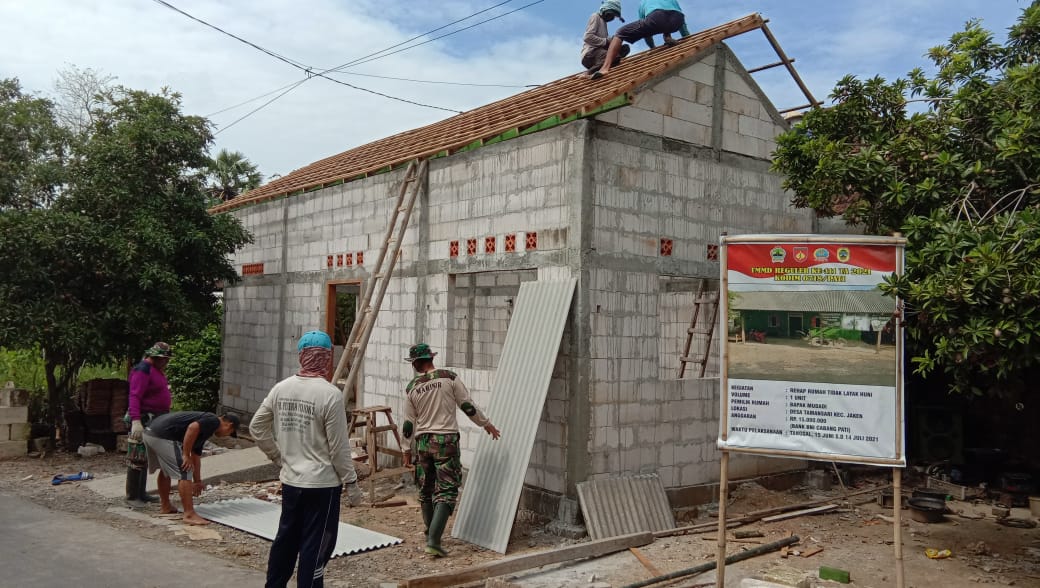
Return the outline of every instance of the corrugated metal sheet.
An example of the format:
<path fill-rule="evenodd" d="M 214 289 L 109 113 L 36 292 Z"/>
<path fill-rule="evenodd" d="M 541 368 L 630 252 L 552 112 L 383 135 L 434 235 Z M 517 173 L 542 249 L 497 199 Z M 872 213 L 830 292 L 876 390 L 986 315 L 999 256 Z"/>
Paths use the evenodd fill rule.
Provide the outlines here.
<path fill-rule="evenodd" d="M 481 436 L 456 515 L 452 536 L 501 553 L 505 553 L 559 348 L 576 281 L 572 279 L 562 282 L 528 282 L 521 285 L 499 363 L 488 411 L 490 419 L 502 432 L 502 438 L 497 442 L 485 435 Z"/>
<path fill-rule="evenodd" d="M 577 490 L 587 529 L 591 539 L 596 540 L 640 532 L 653 532 L 675 528 L 675 520 L 662 482 L 657 474 L 650 474 L 599 480 L 577 484 Z"/>
<path fill-rule="evenodd" d="M 868 290 L 789 291 L 731 291 L 736 296 L 731 305 L 736 310 L 747 310 L 807 312 L 821 312 L 851 314 L 868 314 L 889 315 L 895 311 L 895 300 L 886 296 L 878 289 Z"/>
<path fill-rule="evenodd" d="M 243 498 L 196 505 L 196 511 L 202 516 L 210 520 L 272 541 L 276 535 L 281 511 L 280 505 L 252 498 Z M 402 543 L 401 539 L 341 522 L 339 526 L 336 545 L 332 558 L 372 550 Z"/>

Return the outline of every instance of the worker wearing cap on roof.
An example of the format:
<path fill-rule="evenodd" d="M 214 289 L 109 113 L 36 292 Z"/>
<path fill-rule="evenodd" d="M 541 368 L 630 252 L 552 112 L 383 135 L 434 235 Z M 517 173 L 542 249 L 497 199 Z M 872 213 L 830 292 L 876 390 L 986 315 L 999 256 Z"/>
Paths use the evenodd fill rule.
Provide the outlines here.
<path fill-rule="evenodd" d="M 621 15 L 621 6 L 619 0 L 605 0 L 597 11 L 590 16 L 583 39 L 583 45 L 581 55 L 581 63 L 587 70 L 587 74 L 591 76 L 603 66 L 611 39 L 608 34 L 607 23 L 617 18 L 624 24 L 624 19 Z M 619 52 L 612 65 L 617 65 L 621 59 L 628 55 L 631 49 L 629 45 L 625 44 L 620 47 Z"/>
<path fill-rule="evenodd" d="M 275 463 L 281 465 L 279 478 L 282 483 L 282 506 L 278 529 L 269 554 L 266 586 L 284 588 L 290 580 L 298 560 L 297 583 L 298 588 L 322 586 L 326 566 L 336 547 L 342 495 L 345 484 L 349 503 L 358 507 L 363 500 L 349 446 L 347 421 L 342 392 L 325 379 L 333 361 L 333 345 L 329 336 L 321 331 L 308 331 L 298 341 L 300 371 L 277 383 L 263 401 L 250 423 L 250 431 L 260 449 Z"/>
<path fill-rule="evenodd" d="M 405 448 L 405 465 L 410 468 L 414 467 L 416 482 L 420 489 L 419 499 L 427 537 L 426 553 L 435 557 L 443 557 L 447 555 L 441 546 L 441 537 L 456 503 L 461 479 L 460 447 L 456 410 L 460 409 L 472 422 L 481 427 L 495 440 L 499 439 L 500 432 L 473 402 L 466 387 L 454 372 L 434 367 L 433 359 L 436 354 L 423 342 L 412 346 L 406 359 L 418 374 L 407 386 L 406 414 L 402 429 Z"/>
<path fill-rule="evenodd" d="M 642 38 L 652 50 L 655 46 L 653 35 L 663 34 L 665 46 L 676 44 L 671 34 L 678 31 L 683 38 L 689 34 L 681 8 L 676 0 L 641 0 L 638 20 L 620 27 L 611 41 L 603 66 L 591 76 L 595 80 L 607 74 L 622 50 L 622 43 L 634 43 Z"/>

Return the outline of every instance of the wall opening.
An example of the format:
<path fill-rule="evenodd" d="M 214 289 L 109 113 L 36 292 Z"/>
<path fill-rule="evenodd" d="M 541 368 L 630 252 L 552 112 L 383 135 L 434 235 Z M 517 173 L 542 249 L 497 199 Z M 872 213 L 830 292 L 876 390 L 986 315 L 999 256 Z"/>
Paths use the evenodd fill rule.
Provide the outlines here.
<path fill-rule="evenodd" d="M 490 370 L 497 367 L 521 282 L 537 281 L 537 269 L 529 270 L 497 271 L 449 275 L 449 307 L 450 315 L 446 365 L 463 368 Z"/>
<path fill-rule="evenodd" d="M 333 366 L 338 365 L 352 328 L 357 319 L 359 301 L 361 296 L 361 285 L 359 280 L 342 282 L 328 282 L 326 293 L 325 331 L 333 341 L 334 351 L 334 357 Z M 356 383 L 349 397 L 347 409 L 351 409 L 356 405 L 357 391 Z M 339 387 L 343 386 L 346 373 L 339 382 L 333 382 Z M 330 380 L 332 375 L 331 371 L 327 376 Z"/>
<path fill-rule="evenodd" d="M 659 380 L 675 380 L 679 378 L 682 357 L 701 359 L 707 355 L 707 365 L 703 377 L 717 377 L 719 373 L 718 350 L 718 338 L 726 335 L 726 330 L 719 328 L 717 315 L 712 304 L 702 304 L 696 318 L 696 323 L 692 324 L 696 308 L 695 302 L 699 292 L 718 292 L 720 284 L 717 279 L 676 276 L 659 276 L 658 310 L 659 336 L 658 344 L 659 360 Z M 701 365 L 697 363 L 688 363 L 682 379 L 695 379 L 701 377 Z M 688 351 L 685 347 L 691 327 L 694 332 Z M 717 322 L 710 340 L 708 332 L 713 319 Z"/>

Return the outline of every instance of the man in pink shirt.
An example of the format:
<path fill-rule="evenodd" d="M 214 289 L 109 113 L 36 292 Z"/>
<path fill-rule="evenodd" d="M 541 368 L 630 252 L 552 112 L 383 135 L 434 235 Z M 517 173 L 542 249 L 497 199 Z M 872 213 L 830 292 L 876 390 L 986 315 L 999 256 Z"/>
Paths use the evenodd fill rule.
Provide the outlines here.
<path fill-rule="evenodd" d="M 171 394 L 164 371 L 172 356 L 171 346 L 166 343 L 157 342 L 145 352 L 142 360 L 132 368 L 129 380 L 129 388 L 128 417 L 131 423 L 130 442 L 141 443 L 144 430 L 154 418 L 170 411 L 172 402 Z M 127 498 L 133 505 L 140 506 L 155 499 L 148 496 L 146 489 L 148 471 L 144 468 L 136 468 L 132 465 L 128 467 L 126 488 Z M 167 480 L 165 486 L 168 492 L 170 484 Z"/>

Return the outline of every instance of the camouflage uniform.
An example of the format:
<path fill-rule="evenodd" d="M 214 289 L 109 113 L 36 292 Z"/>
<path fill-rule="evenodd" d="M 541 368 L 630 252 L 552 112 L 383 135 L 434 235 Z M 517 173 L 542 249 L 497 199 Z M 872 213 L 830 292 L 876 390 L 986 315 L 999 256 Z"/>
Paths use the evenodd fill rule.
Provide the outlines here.
<path fill-rule="evenodd" d="M 418 375 L 406 388 L 407 398 L 406 415 L 403 427 L 406 449 L 410 449 L 415 457 L 415 480 L 420 489 L 420 503 L 446 504 L 453 508 L 456 503 L 461 482 L 460 444 L 456 415 L 456 406 L 477 425 L 483 427 L 491 422 L 473 403 L 465 386 L 455 373 L 448 370 L 436 369 L 427 373 Z"/>

